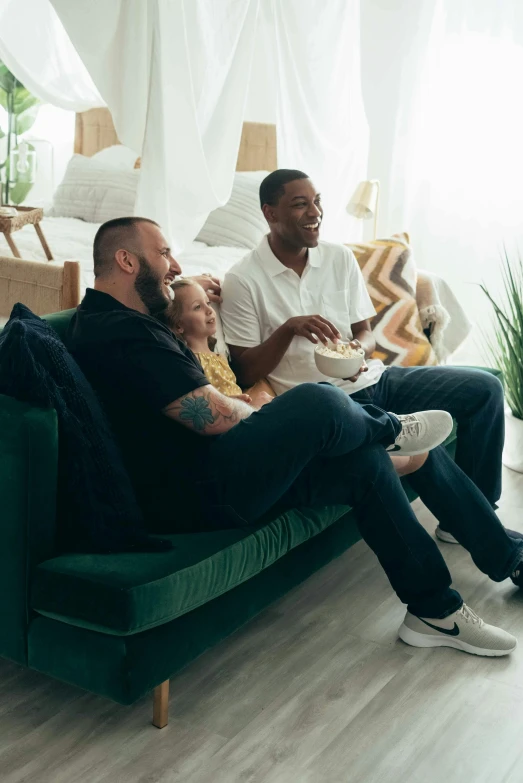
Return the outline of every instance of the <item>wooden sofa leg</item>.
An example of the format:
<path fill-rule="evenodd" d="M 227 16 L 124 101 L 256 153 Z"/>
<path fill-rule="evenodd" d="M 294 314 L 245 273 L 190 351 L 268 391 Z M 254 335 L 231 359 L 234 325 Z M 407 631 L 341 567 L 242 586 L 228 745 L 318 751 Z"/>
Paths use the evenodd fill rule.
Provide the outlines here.
<path fill-rule="evenodd" d="M 160 729 L 164 728 L 168 723 L 169 682 L 168 679 L 156 687 L 155 688 L 153 694 L 153 725 Z"/>

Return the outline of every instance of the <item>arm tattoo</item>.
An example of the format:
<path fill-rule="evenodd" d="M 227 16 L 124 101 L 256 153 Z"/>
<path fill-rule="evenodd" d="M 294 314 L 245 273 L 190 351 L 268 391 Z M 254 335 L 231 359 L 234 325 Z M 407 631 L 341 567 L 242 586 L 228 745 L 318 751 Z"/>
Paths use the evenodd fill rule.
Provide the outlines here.
<path fill-rule="evenodd" d="M 211 425 L 215 423 L 216 419 L 212 411 L 208 400 L 203 396 L 199 397 L 187 397 L 182 400 L 178 416 L 180 421 L 189 423 L 195 431 L 203 431 L 207 425 Z"/>
<path fill-rule="evenodd" d="M 246 405 L 236 400 L 225 397 L 221 395 L 217 397 L 208 392 L 196 395 L 192 392 L 169 407 L 180 422 L 200 433 L 208 431 L 212 434 L 213 430 L 219 431 L 226 420 L 232 426 L 250 414 Z"/>

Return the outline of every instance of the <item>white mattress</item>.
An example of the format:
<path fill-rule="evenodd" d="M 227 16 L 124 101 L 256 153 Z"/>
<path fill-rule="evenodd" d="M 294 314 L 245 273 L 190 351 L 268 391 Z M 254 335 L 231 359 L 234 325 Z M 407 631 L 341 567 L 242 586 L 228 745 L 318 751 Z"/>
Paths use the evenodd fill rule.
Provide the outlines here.
<path fill-rule="evenodd" d="M 55 259 L 59 261 L 68 260 L 80 260 L 82 271 L 82 296 L 86 287 L 93 285 L 92 243 L 99 225 L 72 218 L 59 218 L 45 217 L 41 225 L 45 236 Z M 230 267 L 250 251 L 243 248 L 231 247 L 211 247 L 199 242 L 194 242 L 177 257 L 185 275 L 209 272 L 221 278 Z M 12 235 L 23 259 L 45 260 L 45 256 L 33 226 L 26 226 Z M 4 236 L 0 232 L 0 255 L 12 256 Z"/>

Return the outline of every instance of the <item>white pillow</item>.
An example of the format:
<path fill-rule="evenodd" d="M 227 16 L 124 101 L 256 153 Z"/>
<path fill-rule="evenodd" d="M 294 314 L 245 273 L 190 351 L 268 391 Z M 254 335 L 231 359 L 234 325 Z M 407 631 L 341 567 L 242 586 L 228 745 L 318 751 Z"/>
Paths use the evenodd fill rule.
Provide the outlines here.
<path fill-rule="evenodd" d="M 77 218 L 88 222 L 99 223 L 115 218 L 133 215 L 139 176 L 139 170 L 123 170 L 112 168 L 107 168 L 95 159 L 75 154 L 69 163 L 63 179 L 55 192 L 52 209 L 46 214 L 55 217 L 64 217 Z"/>
<path fill-rule="evenodd" d="M 211 246 L 218 246 L 241 247 L 251 250 L 258 246 L 261 240 L 268 230 L 268 226 L 260 208 L 259 197 L 259 185 L 269 172 L 258 171 L 254 172 L 236 172 L 231 196 L 227 204 L 212 211 L 196 239 Z"/>
<path fill-rule="evenodd" d="M 113 145 L 100 151 L 91 157 L 91 161 L 96 161 L 96 164 L 108 169 L 133 170 L 138 157 L 137 153 L 123 145 Z"/>

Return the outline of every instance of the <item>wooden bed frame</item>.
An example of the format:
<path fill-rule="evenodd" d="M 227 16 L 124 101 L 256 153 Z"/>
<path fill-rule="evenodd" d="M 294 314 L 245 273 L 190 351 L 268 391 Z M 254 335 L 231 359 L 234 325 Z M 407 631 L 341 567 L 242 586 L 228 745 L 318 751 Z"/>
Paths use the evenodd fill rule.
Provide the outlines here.
<path fill-rule="evenodd" d="M 245 122 L 243 126 L 240 147 L 236 167 L 236 171 L 254 171 L 261 170 L 272 171 L 277 168 L 276 125 L 259 123 Z M 120 143 L 117 137 L 110 112 L 107 108 L 97 108 L 76 114 L 74 152 L 87 156 L 91 156 L 105 148 Z"/>

